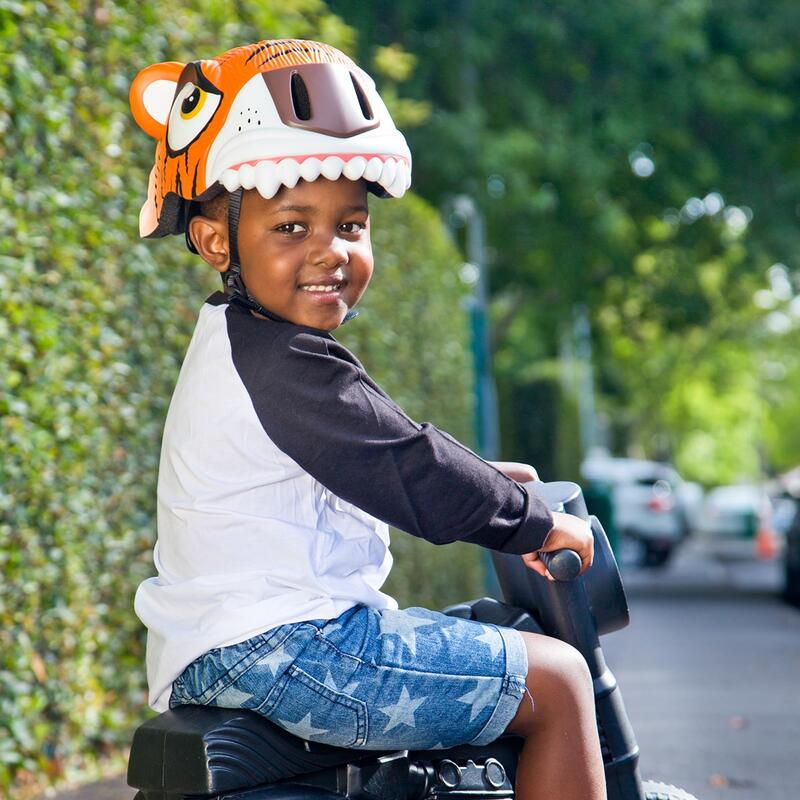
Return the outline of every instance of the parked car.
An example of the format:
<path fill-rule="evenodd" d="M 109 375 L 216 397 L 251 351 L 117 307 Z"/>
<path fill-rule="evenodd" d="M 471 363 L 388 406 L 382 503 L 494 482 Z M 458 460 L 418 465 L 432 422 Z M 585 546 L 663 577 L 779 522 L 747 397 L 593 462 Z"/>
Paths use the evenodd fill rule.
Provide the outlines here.
<path fill-rule="evenodd" d="M 615 458 L 603 453 L 590 455 L 583 463 L 581 469 L 584 479 L 594 482 L 603 482 L 611 487 L 614 518 L 622 540 L 635 543 L 639 550 L 638 562 L 643 566 L 658 567 L 665 565 L 677 547 L 689 534 L 689 513 L 684 483 L 675 469 L 667 463 L 629 458 Z"/>
<path fill-rule="evenodd" d="M 779 531 L 785 520 L 789 520 L 784 532 L 783 569 L 784 577 L 782 589 L 782 595 L 785 600 L 793 605 L 800 606 L 800 467 L 796 467 L 775 478 L 775 494 L 779 500 L 776 513 L 776 521 Z"/>
<path fill-rule="evenodd" d="M 786 533 L 784 552 L 784 575 L 783 596 L 786 601 L 794 605 L 800 606 L 800 507 L 796 507 L 793 520 Z"/>
<path fill-rule="evenodd" d="M 695 520 L 694 530 L 705 551 L 721 560 L 747 560 L 755 558 L 767 559 L 777 557 L 780 547 L 780 541 L 775 525 L 775 511 L 773 504 L 764 487 L 752 484 L 740 484 L 713 488 L 707 492 L 701 511 Z"/>
<path fill-rule="evenodd" d="M 792 525 L 798 508 L 798 501 L 794 498 L 785 493 L 770 495 L 773 511 L 773 525 L 779 537 L 784 538 Z"/>

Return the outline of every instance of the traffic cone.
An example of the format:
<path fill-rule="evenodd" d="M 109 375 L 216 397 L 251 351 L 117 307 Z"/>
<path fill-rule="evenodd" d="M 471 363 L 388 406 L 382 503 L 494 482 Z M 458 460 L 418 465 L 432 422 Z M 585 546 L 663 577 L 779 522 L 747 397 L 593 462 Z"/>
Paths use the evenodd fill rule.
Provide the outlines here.
<path fill-rule="evenodd" d="M 755 555 L 757 559 L 765 561 L 774 560 L 778 555 L 778 544 L 776 532 L 772 527 L 761 524 L 757 530 L 755 540 Z"/>

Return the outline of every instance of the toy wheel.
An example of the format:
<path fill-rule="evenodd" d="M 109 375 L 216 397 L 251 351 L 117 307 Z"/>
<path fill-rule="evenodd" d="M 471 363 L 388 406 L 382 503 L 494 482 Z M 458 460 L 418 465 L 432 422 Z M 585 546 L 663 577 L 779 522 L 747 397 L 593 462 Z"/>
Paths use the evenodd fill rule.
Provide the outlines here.
<path fill-rule="evenodd" d="M 642 784 L 645 800 L 697 800 L 695 796 L 673 785 L 657 781 L 649 780 L 645 780 Z"/>

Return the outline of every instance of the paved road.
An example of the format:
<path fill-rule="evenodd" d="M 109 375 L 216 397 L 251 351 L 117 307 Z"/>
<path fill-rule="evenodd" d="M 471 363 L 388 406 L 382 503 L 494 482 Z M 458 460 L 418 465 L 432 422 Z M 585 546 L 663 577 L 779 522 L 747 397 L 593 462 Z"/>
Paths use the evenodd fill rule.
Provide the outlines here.
<path fill-rule="evenodd" d="M 698 545 L 690 545 L 661 573 L 622 567 L 631 610 L 632 626 L 602 639 L 607 661 L 618 679 L 641 750 L 642 776 L 665 780 L 687 789 L 701 799 L 717 797 L 741 800 L 786 800 L 800 795 L 800 611 L 783 604 L 774 596 L 780 580 L 777 563 L 723 564 L 705 558 Z"/>

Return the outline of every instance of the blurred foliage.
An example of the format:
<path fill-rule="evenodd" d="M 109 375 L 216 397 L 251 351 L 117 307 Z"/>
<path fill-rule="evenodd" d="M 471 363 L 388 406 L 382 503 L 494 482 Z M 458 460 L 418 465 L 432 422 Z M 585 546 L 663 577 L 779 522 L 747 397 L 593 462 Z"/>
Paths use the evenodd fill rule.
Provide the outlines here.
<path fill-rule="evenodd" d="M 416 56 L 405 51 L 395 44 L 376 48 L 373 58 L 375 72 L 380 81 L 381 98 L 387 106 L 397 127 L 404 131 L 424 123 L 431 116 L 430 104 L 425 100 L 417 100 L 401 96 L 398 86 L 409 79 L 416 67 Z"/>
<path fill-rule="evenodd" d="M 790 303 L 799 289 L 800 115 L 796 99 L 800 73 L 794 33 L 800 25 L 800 6 L 788 0 L 765 4 L 752 0 L 613 0 L 605 3 L 450 0 L 446 2 L 330 0 L 330 7 L 358 30 L 362 59 L 394 46 L 418 57 L 402 95 L 431 103 L 430 120 L 409 132 L 416 190 L 438 205 L 451 193 L 470 192 L 487 219 L 495 348 L 495 373 L 500 387 L 502 428 L 515 431 L 521 413 L 533 413 L 524 397 L 535 363 L 558 356 L 577 302 L 590 307 L 601 406 L 609 420 L 615 451 L 674 459 L 685 475 L 708 483 L 723 482 L 800 462 L 800 444 L 787 409 L 796 407 L 797 368 L 773 369 L 766 380 L 760 369 L 767 357 L 780 364 L 794 358 L 800 305 Z M 773 290 L 768 271 L 774 263 L 786 263 L 792 293 L 754 303 L 754 293 Z M 516 440 L 517 453 L 543 454 L 537 439 Z M 553 403 L 570 412 L 557 392 Z"/>
<path fill-rule="evenodd" d="M 0 464 L 0 793 L 22 798 L 30 786 L 92 768 L 93 762 L 126 742 L 134 724 L 145 716 L 144 631 L 132 611 L 133 591 L 154 570 L 150 554 L 155 538 L 155 484 L 163 419 L 199 306 L 218 283 L 217 275 L 188 253 L 179 238 L 141 243 L 137 235 L 138 210 L 144 198 L 154 145 L 132 122 L 126 101 L 130 82 L 139 69 L 153 62 L 210 56 L 239 44 L 274 35 L 317 37 L 351 50 L 354 32 L 319 1 L 203 0 L 179 3 L 62 0 L 50 2 L 0 2 L 0 203 L 0 420 L 3 448 Z M 411 197 L 375 214 L 394 230 L 375 232 L 379 274 L 364 314 L 344 332 L 363 353 L 375 376 L 418 416 L 429 416 L 461 438 L 469 439 L 469 363 L 456 273 L 459 257 L 445 239 L 437 213 Z M 457 584 L 460 591 L 478 592 L 478 549 L 431 552 L 432 544 L 399 538 L 392 581 L 406 604 L 440 602 Z"/>

